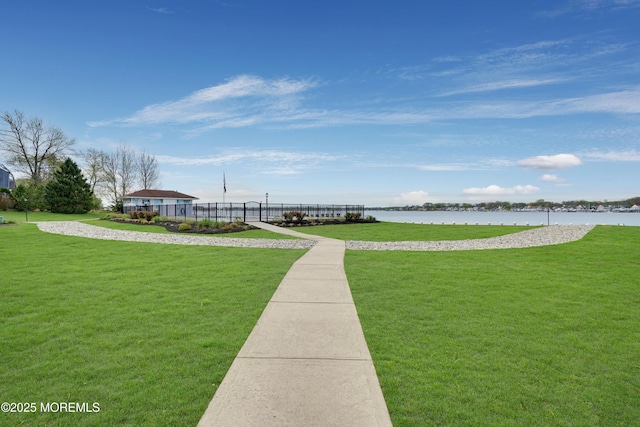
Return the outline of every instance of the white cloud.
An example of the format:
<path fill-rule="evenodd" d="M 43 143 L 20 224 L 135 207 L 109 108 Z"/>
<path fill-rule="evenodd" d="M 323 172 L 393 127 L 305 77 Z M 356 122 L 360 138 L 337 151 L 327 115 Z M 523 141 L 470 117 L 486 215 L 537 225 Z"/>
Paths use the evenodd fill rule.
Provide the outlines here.
<path fill-rule="evenodd" d="M 191 125 L 186 134 L 197 135 L 213 129 L 250 127 L 261 125 L 267 127 L 296 128 L 332 127 L 350 125 L 409 125 L 452 120 L 511 119 L 591 113 L 620 114 L 640 114 L 640 87 L 578 98 L 551 99 L 539 101 L 486 101 L 459 103 L 426 104 L 418 107 L 407 107 L 406 103 L 399 105 L 390 100 L 387 105 L 365 109 L 359 106 L 349 109 L 333 110 L 304 105 L 303 93 L 319 85 L 315 81 L 284 78 L 271 80 L 249 75 L 241 75 L 232 78 L 221 84 L 197 91 L 181 99 L 150 105 L 125 118 L 88 122 L 89 127 L 111 126 L 155 126 L 164 124 L 181 125 Z M 512 87 L 522 87 L 559 82 L 559 78 L 543 79 L 514 79 L 501 82 L 486 83 L 448 92 L 455 93 L 490 91 Z"/>
<path fill-rule="evenodd" d="M 542 170 L 559 169 L 573 167 L 582 164 L 580 158 L 572 154 L 558 154 L 550 156 L 545 155 L 537 156 L 521 160 L 517 162 L 518 165 L 523 167 Z"/>
<path fill-rule="evenodd" d="M 548 79 L 511 79 L 502 81 L 490 82 L 472 86 L 460 88 L 440 94 L 439 96 L 449 96 L 459 94 L 485 92 L 508 89 L 530 87 L 546 85 L 560 83 L 565 81 L 568 79 L 560 78 L 552 78 Z"/>
<path fill-rule="evenodd" d="M 416 168 L 420 170 L 431 171 L 463 171 L 471 169 L 470 165 L 460 164 L 433 164 L 429 165 L 421 165 Z"/>
<path fill-rule="evenodd" d="M 412 191 L 407 193 L 403 193 L 398 197 L 394 198 L 394 203 L 410 204 L 414 205 L 416 204 L 420 205 L 426 203 L 428 200 L 428 192 L 421 190 L 416 191 Z"/>
<path fill-rule="evenodd" d="M 482 198 L 487 196 L 498 197 L 502 196 L 523 195 L 536 193 L 540 190 L 538 187 L 531 185 L 517 185 L 513 187 L 503 187 L 496 185 L 490 185 L 486 187 L 476 187 L 464 189 L 463 194 L 470 196 L 472 198 Z"/>
<path fill-rule="evenodd" d="M 559 103 L 559 106 L 568 108 L 570 112 L 580 113 L 589 112 L 601 112 L 627 114 L 635 114 L 640 113 L 640 88 L 626 90 L 601 94 L 580 98 L 566 100 Z"/>
<path fill-rule="evenodd" d="M 559 183 L 564 182 L 564 179 L 554 174 L 545 174 L 540 177 L 540 181 L 555 183 Z"/>
<path fill-rule="evenodd" d="M 227 164 L 250 160 L 261 161 L 265 163 L 281 162 L 289 164 L 303 162 L 309 164 L 313 164 L 324 161 L 334 161 L 344 157 L 322 153 L 314 153 L 292 152 L 273 150 L 240 150 L 229 152 L 215 156 L 190 158 L 192 157 L 183 157 L 159 155 L 155 157 L 159 163 L 164 163 L 182 165 L 214 165 Z"/>
<path fill-rule="evenodd" d="M 598 151 L 593 151 L 584 155 L 584 157 L 595 160 L 608 161 L 640 161 L 640 151 L 633 149 L 629 150 L 621 151 L 610 151 L 606 152 Z"/>
<path fill-rule="evenodd" d="M 298 102 L 290 98 L 316 86 L 315 82 L 308 80 L 294 80 L 287 78 L 268 80 L 253 75 L 241 75 L 232 78 L 222 84 L 199 90 L 179 100 L 150 105 L 135 113 L 128 118 L 97 122 L 90 122 L 88 126 L 123 125 L 155 125 L 165 123 L 188 123 L 195 122 L 214 123 L 222 127 L 235 127 L 248 126 L 265 120 L 261 117 L 266 114 L 270 121 L 277 121 L 277 117 L 284 116 Z"/>
<path fill-rule="evenodd" d="M 163 7 L 157 8 L 147 7 L 148 10 L 158 13 L 163 14 L 171 14 L 175 13 L 173 11 Z"/>

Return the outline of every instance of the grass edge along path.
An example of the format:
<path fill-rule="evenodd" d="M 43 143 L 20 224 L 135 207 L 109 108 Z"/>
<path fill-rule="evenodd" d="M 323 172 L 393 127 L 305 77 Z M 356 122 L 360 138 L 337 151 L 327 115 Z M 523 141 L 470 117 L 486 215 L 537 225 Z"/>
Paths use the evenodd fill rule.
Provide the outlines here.
<path fill-rule="evenodd" d="M 394 426 L 435 425 L 439 426 L 476 425 L 516 426 L 525 425 L 634 425 L 640 417 L 640 332 L 637 327 L 640 316 L 640 260 L 637 243 L 640 238 L 640 228 L 598 226 L 580 241 L 548 247 L 457 252 L 397 252 L 347 251 L 345 265 L 352 293 Z"/>
<path fill-rule="evenodd" d="M 38 231 L 34 223 L 0 228 L 1 281 L 0 318 L 0 353 L 3 359 L 0 374 L 0 397 L 3 402 L 77 402 L 99 403 L 100 413 L 0 413 L 0 425 L 196 425 L 215 391 L 270 298 L 289 268 L 306 251 L 182 246 L 97 240 L 55 235 Z"/>
<path fill-rule="evenodd" d="M 294 230 L 309 234 L 344 240 L 389 242 L 396 241 L 421 241 L 478 239 L 494 237 L 515 233 L 537 227 L 521 226 L 457 225 L 412 224 L 389 222 L 379 222 L 375 223 L 327 225 L 304 227 L 293 227 Z"/>

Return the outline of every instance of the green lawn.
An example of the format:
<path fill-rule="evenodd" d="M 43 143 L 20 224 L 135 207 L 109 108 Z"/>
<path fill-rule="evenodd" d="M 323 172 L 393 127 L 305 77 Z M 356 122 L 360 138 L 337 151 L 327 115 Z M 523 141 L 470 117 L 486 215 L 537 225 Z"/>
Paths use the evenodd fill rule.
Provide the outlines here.
<path fill-rule="evenodd" d="M 640 227 L 610 227 L 599 226 L 581 241 L 555 246 L 523 249 L 451 252 L 377 252 L 347 251 L 346 271 L 366 337 L 395 426 L 456 426 L 465 425 L 522 426 L 526 425 L 635 426 L 640 418 L 640 268 Z"/>
<path fill-rule="evenodd" d="M 27 212 L 29 213 L 14 211 L 0 211 L 0 216 L 3 216 L 5 220 L 20 223 L 25 223 L 27 214 L 29 222 L 54 221 L 60 221 L 83 220 L 100 218 L 105 216 L 105 213 L 72 214 L 54 214 L 47 212 Z"/>
<path fill-rule="evenodd" d="M 136 426 L 143 425 L 196 425 L 234 358 L 278 285 L 292 264 L 305 251 L 181 246 L 93 240 L 42 233 L 32 224 L 0 227 L 0 402 L 99 402 L 101 412 L 88 414 L 34 413 L 0 413 L 0 425 L 88 425 Z"/>
<path fill-rule="evenodd" d="M 533 228 L 522 226 L 487 226 L 465 225 L 428 225 L 385 222 L 377 223 L 351 224 L 326 225 L 309 227 L 297 227 L 293 229 L 304 233 L 345 240 L 376 241 L 422 241 L 445 240 L 476 239 L 493 237 L 517 232 Z"/>
<path fill-rule="evenodd" d="M 554 246 L 523 249 L 451 252 L 404 252 L 346 251 L 345 266 L 363 328 L 395 426 L 521 425 L 631 426 L 640 418 L 640 252 L 640 227 L 598 226 L 581 241 Z M 99 402 L 101 411 L 93 414 L 0 414 L 0 425 L 195 425 L 270 297 L 290 266 L 305 251 L 180 246 L 93 240 L 42 233 L 32 224 L 0 227 L 0 400 L 11 402 Z M 326 226 L 299 229 L 306 233 L 316 230 L 349 240 L 431 240 L 478 238 L 518 231 L 524 227 L 452 226 L 383 223 L 379 224 Z M 38 220 L 71 218 L 42 214 Z"/>

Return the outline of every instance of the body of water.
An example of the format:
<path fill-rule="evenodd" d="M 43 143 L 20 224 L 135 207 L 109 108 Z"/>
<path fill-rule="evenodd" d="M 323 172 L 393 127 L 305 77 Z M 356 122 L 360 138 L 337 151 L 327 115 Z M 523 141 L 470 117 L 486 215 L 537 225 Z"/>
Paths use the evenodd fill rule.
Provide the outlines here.
<path fill-rule="evenodd" d="M 372 215 L 379 221 L 433 224 L 444 224 L 495 225 L 556 225 L 582 225 L 586 224 L 640 226 L 640 213 L 632 212 L 628 213 L 608 212 L 514 212 L 507 211 L 501 212 L 459 212 L 437 211 L 400 211 L 366 210 L 364 215 Z"/>

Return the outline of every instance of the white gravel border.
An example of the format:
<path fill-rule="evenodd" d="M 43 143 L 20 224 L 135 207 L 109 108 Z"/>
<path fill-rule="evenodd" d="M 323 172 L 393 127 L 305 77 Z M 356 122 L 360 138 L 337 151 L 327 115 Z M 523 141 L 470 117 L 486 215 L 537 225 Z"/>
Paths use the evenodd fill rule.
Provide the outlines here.
<path fill-rule="evenodd" d="M 369 250 L 388 251 L 392 250 L 425 251 L 479 250 L 490 249 L 521 248 L 562 244 L 582 239 L 596 225 L 556 225 L 552 226 L 542 227 L 497 237 L 471 240 L 435 241 L 368 242 L 362 241 L 346 241 L 346 248 L 352 250 Z M 168 244 L 260 248 L 297 249 L 309 249 L 315 245 L 316 241 L 312 240 L 299 240 L 219 237 L 195 235 L 161 234 L 111 229 L 74 221 L 59 222 L 38 222 L 37 226 L 42 231 L 50 233 L 97 239 Z"/>
<path fill-rule="evenodd" d="M 111 229 L 74 221 L 65 221 L 55 222 L 37 222 L 39 230 L 50 233 L 96 239 L 169 244 L 235 247 L 266 248 L 293 249 L 310 249 L 316 242 L 307 240 L 271 239 L 219 237 L 183 234 L 160 234 L 134 231 Z"/>
<path fill-rule="evenodd" d="M 346 245 L 347 249 L 358 250 L 378 250 L 387 251 L 394 250 L 417 251 L 442 251 L 520 248 L 554 245 L 580 240 L 596 226 L 594 225 L 556 225 L 552 226 L 541 227 L 501 236 L 489 238 L 469 240 L 435 241 L 415 241 L 379 242 L 347 241 Z"/>

